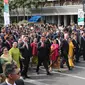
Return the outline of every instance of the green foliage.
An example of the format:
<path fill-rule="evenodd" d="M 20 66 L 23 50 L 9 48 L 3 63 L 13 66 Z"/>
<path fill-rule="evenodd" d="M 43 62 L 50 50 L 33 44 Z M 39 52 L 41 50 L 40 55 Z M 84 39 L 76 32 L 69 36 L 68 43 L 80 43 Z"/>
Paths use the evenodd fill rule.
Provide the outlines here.
<path fill-rule="evenodd" d="M 3 0 L 0 0 L 0 17 L 1 17 L 3 13 L 2 13 L 4 8 L 4 4 Z"/>
<path fill-rule="evenodd" d="M 19 18 L 18 19 L 19 11 L 18 8 L 22 8 L 23 10 L 24 17 L 23 20 L 25 20 L 25 15 L 27 13 L 27 14 L 31 14 L 32 17 L 32 8 L 36 8 L 37 9 L 40 6 L 41 7 L 42 5 L 40 4 L 40 5 L 39 4 L 40 2 L 45 2 L 46 0 L 9 0 L 9 9 L 11 13 L 12 10 L 15 10 L 17 15 L 17 23 Z M 25 8 L 27 8 L 25 9 Z M 41 6 L 40 5 L 41 5 Z M 26 10 L 27 9 L 27 10 Z"/>
<path fill-rule="evenodd" d="M 36 7 L 37 6 L 38 8 L 38 3 L 41 2 L 45 2 L 47 0 L 10 0 L 9 2 L 10 10 L 13 9 L 20 8 L 20 7 L 24 8 L 22 7 L 27 8 L 32 8 L 32 6 Z"/>
<path fill-rule="evenodd" d="M 4 4 L 3 0 L 0 0 L 0 29 L 2 25 L 3 26 L 4 19 L 3 18 L 3 14 L 4 8 Z"/>

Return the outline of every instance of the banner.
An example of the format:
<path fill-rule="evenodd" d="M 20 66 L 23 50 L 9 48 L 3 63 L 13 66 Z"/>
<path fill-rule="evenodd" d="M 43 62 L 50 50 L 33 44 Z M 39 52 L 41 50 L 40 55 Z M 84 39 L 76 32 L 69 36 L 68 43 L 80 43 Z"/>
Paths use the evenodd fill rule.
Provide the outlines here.
<path fill-rule="evenodd" d="M 78 9 L 78 25 L 84 25 L 84 13 L 82 9 Z"/>
<path fill-rule="evenodd" d="M 8 0 L 4 0 L 4 25 L 7 26 L 10 24 L 9 11 L 9 9 Z"/>

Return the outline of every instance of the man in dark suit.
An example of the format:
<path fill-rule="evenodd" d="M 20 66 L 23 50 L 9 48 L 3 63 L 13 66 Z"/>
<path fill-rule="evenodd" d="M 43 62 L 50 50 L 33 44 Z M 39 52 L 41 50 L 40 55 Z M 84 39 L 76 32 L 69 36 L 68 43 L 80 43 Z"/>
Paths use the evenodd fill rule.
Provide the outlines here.
<path fill-rule="evenodd" d="M 23 44 L 23 48 L 22 49 L 23 51 L 21 53 L 24 59 L 24 63 L 23 61 L 24 67 L 22 71 L 22 76 L 25 80 L 25 78 L 31 78 L 27 76 L 28 69 L 30 60 L 30 58 L 32 55 L 32 51 L 30 43 L 28 43 L 28 37 L 24 37 Z"/>
<path fill-rule="evenodd" d="M 74 50 L 74 54 L 76 59 L 77 64 L 79 61 L 80 54 L 79 51 L 79 46 L 77 38 L 77 34 L 76 36 L 75 34 L 72 41 L 75 48 Z"/>
<path fill-rule="evenodd" d="M 85 32 L 84 30 L 83 36 L 81 38 L 81 43 L 80 48 L 82 49 L 83 53 L 82 52 L 83 56 L 83 60 L 85 61 Z"/>
<path fill-rule="evenodd" d="M 51 75 L 50 74 L 48 67 L 48 57 L 47 50 L 49 49 L 46 48 L 45 39 L 44 37 L 41 37 L 41 40 L 38 44 L 38 63 L 36 71 L 38 75 L 39 73 L 39 68 L 42 63 L 43 63 L 44 66 L 46 70 L 47 74 L 47 75 Z"/>
<path fill-rule="evenodd" d="M 1 84 L 0 85 L 24 85 L 24 84 L 23 80 L 18 79 L 20 78 L 20 71 L 17 67 L 16 65 L 12 64 L 7 64 L 5 68 L 4 74 L 5 72 L 6 77 L 5 81 Z"/>
<path fill-rule="evenodd" d="M 12 46 L 12 44 L 9 40 L 9 37 L 7 37 L 4 43 L 4 47 L 5 45 L 9 51 Z"/>
<path fill-rule="evenodd" d="M 23 44 L 24 46 L 24 43 L 21 38 L 20 40 L 19 38 L 18 43 L 18 47 L 20 51 L 20 52 L 22 56 L 22 52 L 24 51 L 23 47 L 24 48 Z M 23 69 L 24 68 L 23 63 L 24 59 L 20 59 L 20 66 L 21 74 Z"/>
<path fill-rule="evenodd" d="M 67 39 L 64 39 L 61 44 L 61 53 L 62 57 L 61 64 L 61 68 L 63 68 L 64 61 L 65 63 L 66 61 L 66 64 L 68 68 L 68 70 L 71 70 L 69 64 L 68 59 L 68 55 L 69 45 Z"/>

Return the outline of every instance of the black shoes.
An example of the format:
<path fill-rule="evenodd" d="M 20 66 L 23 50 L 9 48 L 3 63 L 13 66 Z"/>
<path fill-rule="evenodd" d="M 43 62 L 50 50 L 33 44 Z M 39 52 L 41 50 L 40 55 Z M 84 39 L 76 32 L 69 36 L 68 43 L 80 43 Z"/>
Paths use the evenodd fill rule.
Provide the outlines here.
<path fill-rule="evenodd" d="M 39 72 L 36 73 L 39 74 Z"/>
<path fill-rule="evenodd" d="M 76 60 L 76 63 L 80 63 L 80 61 Z"/>
<path fill-rule="evenodd" d="M 47 72 L 47 75 L 53 75 L 49 72 Z M 39 76 L 39 71 L 37 71 L 36 72 Z"/>
<path fill-rule="evenodd" d="M 29 79 L 32 77 L 26 76 L 25 77 Z"/>
<path fill-rule="evenodd" d="M 23 79 L 27 79 L 25 78 L 31 79 L 31 77 L 27 76 L 23 76 Z"/>
<path fill-rule="evenodd" d="M 60 68 L 64 68 L 61 64 Z"/>
<path fill-rule="evenodd" d="M 40 71 L 36 70 L 36 73 L 39 74 L 39 72 Z"/>
<path fill-rule="evenodd" d="M 49 72 L 47 72 L 47 75 L 53 75 Z"/>

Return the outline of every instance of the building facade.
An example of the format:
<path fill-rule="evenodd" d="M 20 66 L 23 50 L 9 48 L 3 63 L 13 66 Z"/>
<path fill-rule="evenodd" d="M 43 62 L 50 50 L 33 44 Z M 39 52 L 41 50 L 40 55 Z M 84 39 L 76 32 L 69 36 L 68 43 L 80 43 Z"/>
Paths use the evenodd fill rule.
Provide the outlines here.
<path fill-rule="evenodd" d="M 72 24 L 70 23 L 74 23 L 77 24 L 78 10 L 79 9 L 83 9 L 82 0 L 48 0 L 47 2 L 43 2 L 39 3 L 41 5 L 37 8 L 38 9 L 34 8 L 30 11 L 32 11 L 32 16 L 34 15 L 41 15 L 42 16 L 42 20 L 47 23 L 51 23 L 59 25 L 63 25 L 66 26 Z M 22 17 L 23 15 L 23 11 L 19 10 L 19 15 L 17 16 Z M 16 15 L 17 17 L 16 13 L 13 13 L 12 11 L 11 16 L 12 17 L 14 17 Z M 29 15 L 30 17 L 31 15 L 27 14 L 27 13 L 26 11 L 25 15 L 27 19 Z M 27 9 L 26 10 L 27 12 Z"/>

